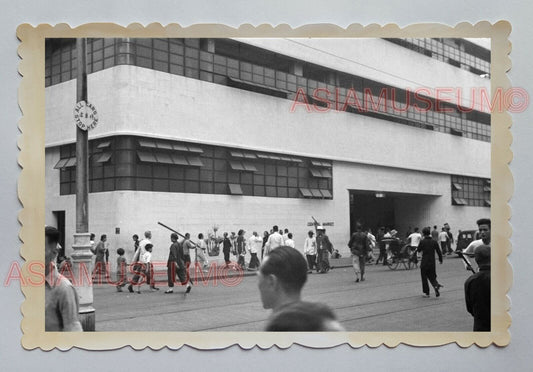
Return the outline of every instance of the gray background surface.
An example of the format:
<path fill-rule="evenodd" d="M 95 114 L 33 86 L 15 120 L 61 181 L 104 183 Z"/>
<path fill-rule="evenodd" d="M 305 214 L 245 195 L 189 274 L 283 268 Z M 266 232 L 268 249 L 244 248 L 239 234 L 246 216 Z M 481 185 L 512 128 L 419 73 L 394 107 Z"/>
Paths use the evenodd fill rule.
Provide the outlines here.
<path fill-rule="evenodd" d="M 16 124 L 21 115 L 17 102 L 17 92 L 19 84 L 16 27 L 22 23 L 68 23 L 72 26 L 90 22 L 113 22 L 126 25 L 132 22 L 147 24 L 155 21 L 165 24 L 176 22 L 185 25 L 197 23 L 222 23 L 232 26 L 248 23 L 255 25 L 268 22 L 272 24 L 287 23 L 296 26 L 311 23 L 334 23 L 344 27 L 352 23 L 396 23 L 402 26 L 419 22 L 436 22 L 453 25 L 462 21 L 476 22 L 483 20 L 494 22 L 504 19 L 510 21 L 513 27 L 511 35 L 513 67 L 509 75 L 513 85 L 533 92 L 531 62 L 532 8 L 529 1 L 479 1 L 450 0 L 440 3 L 425 0 L 407 1 L 376 0 L 370 1 L 268 1 L 208 1 L 182 2 L 167 0 L 150 1 L 130 0 L 110 1 L 34 0 L 2 1 L 0 33 L 0 53 L 2 118 L 0 140 L 0 190 L 2 253 L 0 275 L 4 283 L 11 262 L 20 261 L 17 214 L 21 207 L 17 199 L 16 188 L 19 169 L 17 162 L 17 139 L 19 132 Z M 0 362 L 3 370 L 47 370 L 105 371 L 143 368 L 149 370 L 171 368 L 175 370 L 275 370 L 286 364 L 297 370 L 316 370 L 321 369 L 383 371 L 400 370 L 419 371 L 426 370 L 459 371 L 481 370 L 490 371 L 502 370 L 513 371 L 528 370 L 533 359 L 530 346 L 533 325 L 531 321 L 532 297 L 529 281 L 533 251 L 528 243 L 530 208 L 533 203 L 531 184 L 533 175 L 529 161 L 533 127 L 532 109 L 514 116 L 512 151 L 515 155 L 511 165 L 515 182 L 514 196 L 510 203 L 513 212 L 512 223 L 514 231 L 512 239 L 514 250 L 510 258 L 514 272 L 514 283 L 510 295 L 512 302 L 511 314 L 513 318 L 511 344 L 504 348 L 492 347 L 485 349 L 474 347 L 462 349 L 454 345 L 435 348 L 417 348 L 401 346 L 391 350 L 385 347 L 353 349 L 347 346 L 326 350 L 314 350 L 296 346 L 287 351 L 278 349 L 242 351 L 238 346 L 222 351 L 202 352 L 186 347 L 178 351 L 135 351 L 128 347 L 117 351 L 91 352 L 80 350 L 43 352 L 39 350 L 27 351 L 20 346 L 20 306 L 24 298 L 17 283 L 1 287 L 2 311 L 0 318 Z"/>

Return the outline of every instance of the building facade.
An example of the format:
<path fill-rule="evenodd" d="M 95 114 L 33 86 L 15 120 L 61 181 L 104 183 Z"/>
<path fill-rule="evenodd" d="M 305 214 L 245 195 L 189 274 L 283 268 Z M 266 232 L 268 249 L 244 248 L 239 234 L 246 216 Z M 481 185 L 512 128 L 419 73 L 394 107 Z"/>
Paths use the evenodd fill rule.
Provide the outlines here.
<path fill-rule="evenodd" d="M 450 224 L 454 232 L 474 228 L 476 219 L 490 216 L 490 116 L 479 97 L 490 88 L 490 51 L 483 41 L 456 39 L 91 39 L 87 41 L 88 99 L 99 111 L 99 125 L 89 133 L 89 230 L 97 235 L 107 233 L 112 259 L 118 247 L 125 248 L 128 262 L 133 254 L 132 235 L 152 230 L 155 260 L 166 261 L 170 232 L 157 224 L 158 220 L 182 232 L 210 234 L 216 224 L 219 233 L 242 230 L 261 233 L 275 225 L 291 230 L 300 251 L 313 217 L 327 225 L 327 232 L 336 248 L 348 255 L 347 242 L 357 220 L 374 230 L 383 225 L 405 233 L 409 227 Z M 48 39 L 46 43 L 46 151 L 46 223 L 60 227 L 65 233 L 64 243 L 68 255 L 75 227 L 75 128 L 73 114 L 76 98 L 76 52 L 74 39 Z"/>

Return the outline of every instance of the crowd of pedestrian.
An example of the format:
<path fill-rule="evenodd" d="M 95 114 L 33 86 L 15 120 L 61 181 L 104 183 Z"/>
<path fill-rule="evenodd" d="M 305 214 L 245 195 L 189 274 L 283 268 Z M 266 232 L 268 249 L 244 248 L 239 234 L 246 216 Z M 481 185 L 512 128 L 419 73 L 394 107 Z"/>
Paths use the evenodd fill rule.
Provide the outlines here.
<path fill-rule="evenodd" d="M 316 235 L 311 229 L 303 241 L 301 252 L 298 248 L 292 232 L 274 225 L 270 231 L 264 231 L 262 238 L 255 230 L 248 238 L 244 229 L 239 229 L 237 234 L 225 232 L 220 240 L 215 240 L 215 244 L 219 245 L 224 255 L 225 266 L 258 272 L 259 280 L 258 285 L 264 307 L 274 309 L 265 330 L 279 331 L 292 330 L 342 330 L 333 312 L 323 304 L 305 302 L 301 300 L 301 290 L 309 274 L 314 271 L 324 273 L 330 269 L 329 258 L 335 251 L 323 226 L 316 226 Z M 398 231 L 381 227 L 375 236 L 358 221 L 348 243 L 352 258 L 352 263 L 356 283 L 365 281 L 365 266 L 369 262 L 386 265 L 398 254 L 405 254 L 417 265 L 419 260 L 423 297 L 430 297 L 430 284 L 437 298 L 443 285 L 437 281 L 436 259 L 441 265 L 445 256 L 452 253 L 453 236 L 446 222 L 439 231 L 436 225 L 429 227 L 409 229 L 403 242 L 398 238 Z M 473 241 L 461 252 L 466 256 L 474 257 L 480 271 L 476 273 L 465 256 L 465 263 L 474 273 L 465 283 L 465 299 L 467 310 L 474 316 L 474 331 L 490 331 L 490 219 L 479 219 L 478 224 L 478 239 Z M 167 264 L 167 294 L 174 293 L 175 282 L 185 287 L 185 294 L 191 293 L 193 283 L 189 275 L 193 250 L 197 267 L 208 273 L 208 246 L 211 238 L 206 238 L 200 232 L 194 242 L 189 232 L 182 235 L 174 232 L 170 236 L 170 243 Z M 152 260 L 153 243 L 151 231 L 146 231 L 142 240 L 136 235 L 132 235 L 134 254 L 130 265 L 134 274 L 127 288 L 130 293 L 141 293 L 140 288 L 145 282 L 151 291 L 157 291 Z M 91 233 L 91 250 L 95 257 L 93 276 L 108 275 L 109 248 L 106 234 L 102 234 L 98 243 L 94 242 L 96 236 Z M 128 284 L 127 275 L 129 266 L 123 248 L 117 248 L 117 275 L 116 288 L 119 293 Z M 47 282 L 51 296 L 71 296 L 73 290 L 56 269 L 52 272 L 60 279 L 61 291 L 51 281 Z M 65 330 L 80 330 L 72 314 L 79 306 L 76 297 L 69 300 L 70 307 L 63 317 L 71 323 L 63 326 Z M 57 232 L 47 228 L 47 260 L 57 253 Z M 58 328 L 47 307 L 47 329 Z M 376 260 L 373 253 L 375 247 L 379 248 L 379 255 Z M 245 257 L 248 252 L 251 256 L 247 263 Z M 71 262 L 66 258 L 63 263 Z"/>

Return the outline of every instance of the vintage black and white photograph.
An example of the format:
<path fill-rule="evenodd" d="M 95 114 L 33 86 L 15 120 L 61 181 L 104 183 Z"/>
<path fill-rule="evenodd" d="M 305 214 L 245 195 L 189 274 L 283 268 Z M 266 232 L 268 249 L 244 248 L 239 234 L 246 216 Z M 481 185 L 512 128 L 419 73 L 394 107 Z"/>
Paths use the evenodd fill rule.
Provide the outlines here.
<path fill-rule="evenodd" d="M 158 331 L 274 331 L 459 332 L 491 330 L 490 250 L 491 232 L 491 107 L 497 104 L 490 95 L 491 54 L 490 38 L 47 38 L 45 45 L 45 213 L 47 254 L 46 331 Z"/>

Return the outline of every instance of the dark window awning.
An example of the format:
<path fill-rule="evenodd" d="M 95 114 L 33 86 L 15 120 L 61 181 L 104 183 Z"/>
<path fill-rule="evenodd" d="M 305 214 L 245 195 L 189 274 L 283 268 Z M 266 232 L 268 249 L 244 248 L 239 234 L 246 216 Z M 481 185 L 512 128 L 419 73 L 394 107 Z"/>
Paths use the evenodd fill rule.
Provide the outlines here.
<path fill-rule="evenodd" d="M 199 156 L 186 156 L 179 154 L 174 154 L 166 152 L 161 151 L 157 152 L 153 152 L 137 150 L 138 157 L 141 162 L 145 162 L 165 164 L 173 164 L 185 166 L 196 166 L 201 167 L 204 165 Z"/>
<path fill-rule="evenodd" d="M 310 189 L 312 196 L 316 198 L 322 198 L 323 196 L 319 189 Z"/>
<path fill-rule="evenodd" d="M 256 166 L 253 164 L 249 162 L 244 161 L 230 160 L 229 162 L 231 169 L 239 171 L 243 171 L 256 172 L 257 170 Z"/>
<path fill-rule="evenodd" d="M 326 198 L 332 198 L 332 195 L 330 191 L 326 189 L 322 189 L 320 190 L 321 192 L 323 197 Z"/>
<path fill-rule="evenodd" d="M 286 91 L 269 86 L 262 84 L 254 82 L 248 81 L 243 80 L 232 77 L 227 77 L 227 85 L 233 87 L 240 88 L 246 90 L 264 94 L 271 95 L 277 97 L 287 99 L 288 95 L 287 91 Z"/>
<path fill-rule="evenodd" d="M 452 183 L 454 190 L 462 190 L 462 186 L 458 183 L 454 182 L 455 183 Z"/>
<path fill-rule="evenodd" d="M 194 166 L 201 167 L 204 165 L 199 156 L 187 156 L 187 160 L 188 160 L 190 166 Z"/>
<path fill-rule="evenodd" d="M 174 143 L 167 141 L 154 139 L 138 139 L 138 143 L 141 148 L 154 149 L 185 152 L 193 153 L 198 154 L 202 154 L 203 152 L 202 148 L 196 145 L 189 145 L 178 143 Z"/>
<path fill-rule="evenodd" d="M 94 159 L 93 161 L 98 163 L 102 163 L 106 162 L 110 160 L 112 156 L 112 152 L 102 152 L 104 153 L 95 154 L 93 159 Z"/>
<path fill-rule="evenodd" d="M 266 154 L 257 154 L 257 157 L 261 159 L 273 160 L 297 163 L 301 163 L 303 162 L 301 159 L 293 157 L 287 156 L 282 156 Z"/>
<path fill-rule="evenodd" d="M 302 196 L 305 197 L 311 197 L 313 196 L 310 190 L 306 188 L 300 188 L 299 190 Z"/>
<path fill-rule="evenodd" d="M 229 191 L 231 195 L 243 195 L 243 192 L 240 184 L 228 184 Z"/>
<path fill-rule="evenodd" d="M 189 164 L 185 156 L 181 154 L 177 154 L 173 153 L 171 156 L 174 164 L 188 166 Z"/>
<path fill-rule="evenodd" d="M 173 164 L 173 161 L 171 157 L 171 154 L 167 152 L 156 152 L 155 155 L 158 163 L 169 164 Z"/>
<path fill-rule="evenodd" d="M 332 165 L 330 163 L 321 161 L 312 160 L 310 164 L 316 167 L 331 167 Z"/>
<path fill-rule="evenodd" d="M 467 203 L 465 199 L 461 198 L 457 198 L 453 197 L 452 200 L 454 205 L 459 205 L 464 206 L 462 205 L 467 205 Z"/>
<path fill-rule="evenodd" d="M 313 168 L 309 168 L 310 171 L 313 177 L 322 178 L 331 178 L 332 176 L 331 172 L 329 169 Z"/>
<path fill-rule="evenodd" d="M 76 166 L 76 157 L 74 156 L 75 157 L 64 158 L 59 160 L 54 167 L 54 169 L 63 169 Z"/>
<path fill-rule="evenodd" d="M 101 149 L 110 147 L 111 143 L 111 141 L 106 141 L 99 143 L 96 147 L 97 149 Z"/>
<path fill-rule="evenodd" d="M 248 152 L 238 151 L 230 151 L 230 155 L 233 157 L 237 158 L 256 159 L 257 159 L 258 156 L 256 154 Z"/>

